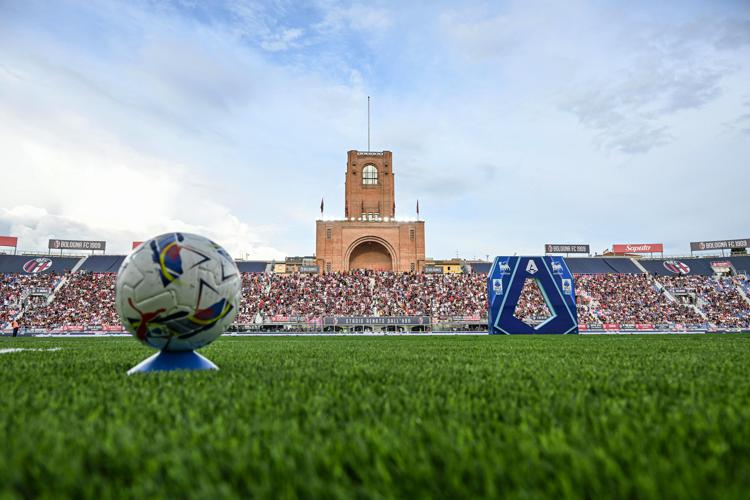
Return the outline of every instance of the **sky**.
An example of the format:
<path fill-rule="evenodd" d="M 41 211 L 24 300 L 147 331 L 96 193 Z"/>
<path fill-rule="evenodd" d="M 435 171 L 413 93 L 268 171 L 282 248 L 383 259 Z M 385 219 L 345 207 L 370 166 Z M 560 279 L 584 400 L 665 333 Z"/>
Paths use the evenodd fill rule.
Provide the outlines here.
<path fill-rule="evenodd" d="M 750 237 L 750 2 L 550 1 L 466 2 L 212 1 L 0 1 L 0 234 L 18 236 L 21 250 L 45 249 L 49 238 L 107 240 L 108 253 L 125 253 L 133 242 L 167 231 L 190 231 L 214 238 L 237 258 L 270 259 L 313 254 L 321 198 L 325 198 L 325 219 L 342 218 L 347 150 L 367 150 L 367 96 L 372 96 L 372 149 L 393 151 L 397 218 L 414 219 L 417 199 L 426 228 L 427 257 L 440 258 L 542 253 L 544 243 L 587 243 L 598 253 L 616 243 L 664 243 L 666 254 L 687 255 L 690 241 Z"/>

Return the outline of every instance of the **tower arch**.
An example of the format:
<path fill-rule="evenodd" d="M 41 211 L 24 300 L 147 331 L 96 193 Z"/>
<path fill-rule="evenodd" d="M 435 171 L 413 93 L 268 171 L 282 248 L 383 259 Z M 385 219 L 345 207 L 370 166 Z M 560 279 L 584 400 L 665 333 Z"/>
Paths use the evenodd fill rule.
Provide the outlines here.
<path fill-rule="evenodd" d="M 396 269 L 394 263 L 397 259 L 397 254 L 393 247 L 387 240 L 373 235 L 360 238 L 353 242 L 346 251 L 345 258 L 347 270 L 364 269 L 383 271 L 392 271 Z"/>
<path fill-rule="evenodd" d="M 395 175 L 392 162 L 392 151 L 365 151 L 349 150 L 347 154 L 347 163 L 345 177 L 344 218 L 338 219 L 323 219 L 322 215 L 316 222 L 316 245 L 315 258 L 320 272 L 344 272 L 355 269 L 379 269 L 397 272 L 420 272 L 425 262 L 425 222 L 421 220 L 400 221 L 395 218 L 395 202 L 394 191 Z"/>

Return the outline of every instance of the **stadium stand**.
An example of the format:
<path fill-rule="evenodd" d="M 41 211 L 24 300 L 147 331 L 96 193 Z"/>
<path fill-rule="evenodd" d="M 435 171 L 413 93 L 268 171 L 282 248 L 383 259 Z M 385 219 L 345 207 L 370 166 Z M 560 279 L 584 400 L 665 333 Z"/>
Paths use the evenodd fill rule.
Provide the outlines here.
<path fill-rule="evenodd" d="M 680 270 L 680 274 L 684 274 L 708 276 L 715 274 L 710 265 L 711 260 L 705 259 L 681 258 L 683 259 L 650 259 L 640 261 L 640 264 L 650 273 L 657 276 L 671 276 L 676 274 L 674 270 Z"/>
<path fill-rule="evenodd" d="M 552 315 L 548 307 L 539 287 L 535 286 L 534 281 L 526 278 L 518 303 L 514 312 L 514 316 L 524 322 L 530 325 L 536 325 L 547 319 Z"/>
<path fill-rule="evenodd" d="M 633 324 L 659 324 L 663 323 L 700 324 L 706 322 L 693 308 L 669 299 L 652 279 L 647 274 L 595 274 L 597 275 L 575 275 L 576 290 L 578 297 L 577 307 L 580 323 Z"/>
<path fill-rule="evenodd" d="M 266 271 L 269 263 L 265 261 L 236 261 L 239 271 L 243 273 L 262 273 Z"/>
<path fill-rule="evenodd" d="M 738 275 L 735 279 L 736 284 L 741 288 L 746 295 L 750 292 L 750 278 L 745 274 L 741 274 L 743 275 Z"/>
<path fill-rule="evenodd" d="M 16 255 L 2 255 L 0 259 L 0 274 L 10 274 L 14 273 L 23 274 L 34 274 L 44 272 L 54 272 L 58 274 L 62 274 L 72 269 L 80 261 L 80 257 L 58 257 L 43 255 L 38 256 Z"/>
<path fill-rule="evenodd" d="M 570 270 L 574 274 L 608 274 L 612 273 L 627 274 L 638 274 L 643 272 L 629 259 L 613 257 L 608 258 L 596 257 L 591 258 L 581 257 L 579 258 L 567 258 L 566 261 Z"/>
<path fill-rule="evenodd" d="M 53 329 L 65 326 L 89 326 L 118 325 L 119 321 L 115 307 L 115 287 L 116 273 L 92 273 L 84 271 L 80 271 L 73 274 L 68 275 L 66 281 L 56 294 L 53 301 L 46 306 L 25 311 L 23 317 L 24 324 L 31 328 Z"/>
<path fill-rule="evenodd" d="M 473 262 L 469 265 L 473 273 L 481 274 L 485 275 L 489 273 L 492 265 L 492 263 L 488 262 Z"/>
<path fill-rule="evenodd" d="M 243 294 L 236 324 L 260 325 L 275 321 L 278 317 L 311 319 L 332 316 L 430 316 L 434 322 L 449 322 L 457 318 L 479 320 L 486 317 L 486 275 L 480 272 L 483 263 L 472 263 L 473 272 L 468 274 L 421 274 L 363 271 L 323 274 L 275 274 L 267 272 L 268 262 L 239 261 L 242 270 Z M 744 274 L 718 278 L 708 271 L 714 258 L 679 259 L 688 267 L 669 264 L 671 259 L 651 259 L 638 261 L 648 272 L 643 272 L 628 258 L 569 258 L 568 263 L 575 274 L 579 321 L 589 329 L 604 325 L 652 325 L 655 330 L 668 325 L 691 325 L 702 328 L 750 328 L 750 282 Z M 75 273 L 68 272 L 81 258 L 0 256 L 0 269 L 10 270 L 0 274 L 0 325 L 20 316 L 26 326 L 54 331 L 61 330 L 120 328 L 114 305 L 115 273 L 107 271 L 119 268 L 123 256 L 89 256 Z M 544 299 L 533 286 L 528 293 L 524 292 L 516 311 L 518 317 L 537 322 L 549 315 Z M 735 270 L 750 267 L 750 257 L 731 257 Z M 60 268 L 65 275 L 53 271 Z"/>
<path fill-rule="evenodd" d="M 93 255 L 86 258 L 81 267 L 81 270 L 92 272 L 100 272 L 107 273 L 109 272 L 116 273 L 126 256 Z M 267 270 L 268 262 L 264 261 L 236 261 L 240 272 L 253 273 L 262 273 Z"/>
<path fill-rule="evenodd" d="M 86 258 L 86 259 L 82 264 L 80 268 L 83 271 L 98 273 L 116 273 L 124 260 L 125 256 L 93 255 Z"/>
<path fill-rule="evenodd" d="M 480 274 L 462 274 L 440 275 L 360 271 L 350 273 L 308 274 L 288 274 L 284 275 L 243 273 L 243 298 L 237 322 L 244 323 L 257 322 L 275 316 L 301 316 L 308 317 L 357 315 L 371 316 L 429 315 L 439 318 L 462 315 L 483 317 L 486 313 L 486 277 Z"/>
<path fill-rule="evenodd" d="M 713 276 L 715 271 L 711 268 L 711 263 L 720 262 L 730 262 L 737 273 L 744 273 L 750 269 L 750 257 L 740 256 L 734 256 L 731 257 L 694 258 L 690 257 L 667 259 L 648 259 L 640 260 L 639 263 L 650 273 L 660 276 L 671 276 L 677 274 Z"/>
<path fill-rule="evenodd" d="M 720 260 L 729 260 L 732 264 L 737 273 L 743 274 L 747 275 L 750 271 L 750 256 L 734 256 L 727 259 L 717 259 Z M 717 260 L 716 258 L 711 260 Z"/>
<path fill-rule="evenodd" d="M 11 320 L 17 313 L 27 308 L 38 307 L 46 303 L 48 296 L 60 280 L 60 275 L 51 272 L 42 274 L 21 274 L 13 273 L 0 275 L 0 327 Z"/>
<path fill-rule="evenodd" d="M 612 257 L 608 258 L 598 257 L 569 257 L 566 261 L 571 272 L 575 274 L 607 274 L 612 273 L 637 274 L 643 272 L 629 259 Z M 488 262 L 472 262 L 471 265 L 472 272 L 483 274 L 488 274 L 492 264 Z"/>
<path fill-rule="evenodd" d="M 684 298 L 686 302 L 694 303 L 698 308 L 704 312 L 709 322 L 715 324 L 730 327 L 738 327 L 747 325 L 750 318 L 750 305 L 737 289 L 741 282 L 732 278 L 709 278 L 698 275 L 689 275 L 685 276 L 667 276 L 658 278 L 660 283 L 673 294 Z"/>

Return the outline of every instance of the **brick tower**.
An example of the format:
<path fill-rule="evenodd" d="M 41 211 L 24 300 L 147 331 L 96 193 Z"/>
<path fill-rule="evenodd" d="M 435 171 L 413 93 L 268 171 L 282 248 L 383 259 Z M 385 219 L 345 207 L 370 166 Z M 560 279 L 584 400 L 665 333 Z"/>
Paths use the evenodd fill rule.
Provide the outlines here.
<path fill-rule="evenodd" d="M 361 269 L 386 270 L 401 272 L 416 272 L 422 269 L 425 260 L 424 221 L 395 221 L 394 177 L 391 151 L 373 152 L 349 151 L 348 155 L 345 185 L 345 218 L 341 220 L 317 220 L 316 225 L 316 256 L 320 269 L 325 272 Z"/>

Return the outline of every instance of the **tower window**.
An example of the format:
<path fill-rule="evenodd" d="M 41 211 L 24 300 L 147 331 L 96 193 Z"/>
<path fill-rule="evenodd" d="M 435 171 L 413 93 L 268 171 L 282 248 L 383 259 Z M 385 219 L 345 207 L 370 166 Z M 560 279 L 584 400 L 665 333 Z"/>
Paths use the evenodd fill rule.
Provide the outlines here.
<path fill-rule="evenodd" d="M 326 238 L 327 240 L 331 240 L 332 238 L 332 227 L 331 229 L 330 227 L 326 229 Z"/>
<path fill-rule="evenodd" d="M 414 228 L 410 228 L 409 231 L 409 235 L 410 241 L 414 241 L 415 239 L 415 230 Z"/>
<path fill-rule="evenodd" d="M 378 182 L 378 171 L 376 167 L 372 165 L 368 165 L 364 167 L 362 172 L 363 184 L 368 185 L 376 185 Z"/>

